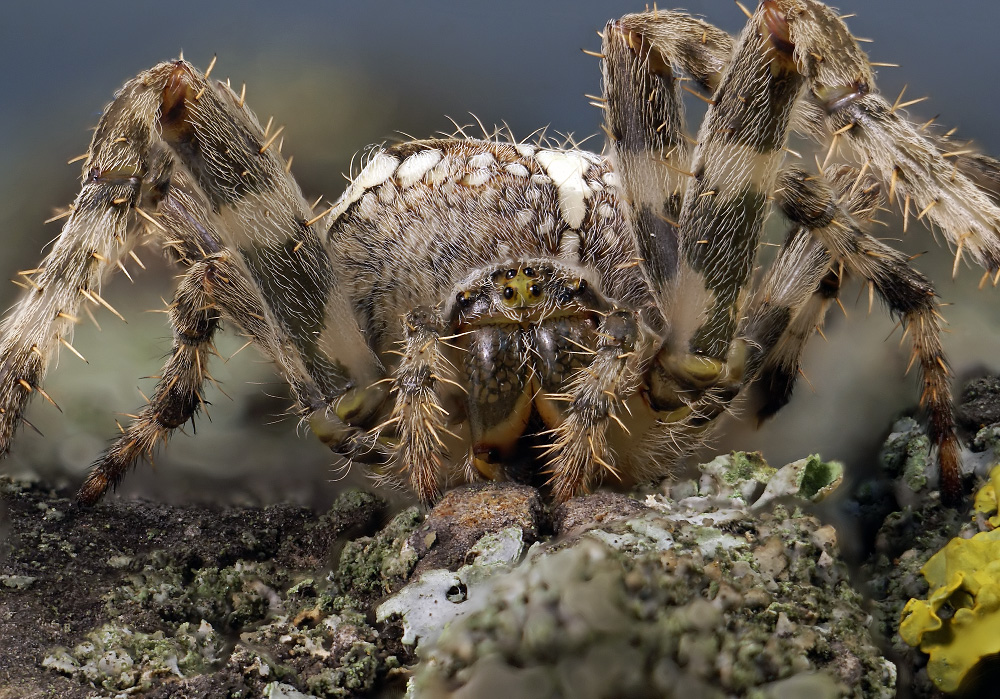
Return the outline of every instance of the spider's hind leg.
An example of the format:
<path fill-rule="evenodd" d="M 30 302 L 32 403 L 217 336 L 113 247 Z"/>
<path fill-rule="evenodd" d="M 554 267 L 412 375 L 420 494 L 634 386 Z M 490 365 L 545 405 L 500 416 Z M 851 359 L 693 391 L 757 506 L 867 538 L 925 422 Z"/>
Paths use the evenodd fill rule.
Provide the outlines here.
<path fill-rule="evenodd" d="M 811 177 L 800 171 L 790 170 L 782 175 L 779 204 L 789 217 L 804 226 L 826 250 L 835 264 L 842 265 L 846 271 L 867 281 L 871 292 L 879 295 L 893 316 L 897 317 L 912 346 L 911 364 L 919 367 L 922 387 L 921 400 L 930 417 L 930 438 L 938 450 L 942 495 L 952 501 L 959 501 L 962 491 L 960 476 L 960 449 L 955 429 L 950 381 L 951 374 L 940 340 L 941 316 L 936 294 L 930 281 L 911 266 L 907 256 L 866 233 L 858 222 L 874 209 L 880 199 L 878 183 L 872 178 L 859 177 L 854 168 L 844 168 L 831 177 L 829 186 L 823 177 Z M 819 219 L 804 214 L 805 210 L 829 212 Z"/>
<path fill-rule="evenodd" d="M 110 489 L 116 488 L 129 469 L 139 460 L 151 456 L 158 444 L 167 440 L 171 432 L 193 418 L 203 403 L 203 387 L 208 375 L 208 358 L 214 351 L 212 340 L 219 327 L 219 311 L 212 304 L 202 287 L 204 282 L 217 274 L 212 260 L 198 262 L 184 278 L 169 309 L 170 322 L 175 332 L 172 352 L 162 371 L 149 403 L 141 409 L 121 435 L 94 464 L 78 494 L 79 501 L 84 504 L 94 504 Z"/>
<path fill-rule="evenodd" d="M 81 304 L 91 303 L 111 308 L 100 295 L 101 283 L 134 247 L 144 228 L 150 234 L 163 227 L 154 216 L 154 210 L 168 188 L 174 162 L 168 150 L 155 141 L 155 122 L 159 91 L 145 83 L 146 74 L 126 85 L 99 122 L 83 170 L 81 188 L 61 232 L 36 275 L 25 276 L 30 286 L 0 327 L 0 458 L 9 451 L 15 431 L 20 423 L 29 398 L 38 391 L 49 364 L 63 346 L 73 351 L 71 343 Z"/>
<path fill-rule="evenodd" d="M 773 0 L 787 15 L 799 70 L 807 79 L 811 93 L 824 112 L 830 133 L 845 140 L 858 151 L 872 172 L 886 185 L 888 201 L 908 210 L 911 203 L 920 217 L 939 227 L 956 250 L 956 267 L 964 251 L 989 272 L 1000 275 L 1000 208 L 996 196 L 997 162 L 989 158 L 952 160 L 933 139 L 925 136 L 876 90 L 871 67 L 864 53 L 836 13 L 817 0 Z"/>
<path fill-rule="evenodd" d="M 829 303 L 837 297 L 842 278 L 832 266 L 832 257 L 805 227 L 791 231 L 762 282 L 759 290 L 751 304 L 739 333 L 748 342 L 747 377 L 752 383 L 752 408 L 760 423 L 772 416 L 788 402 L 799 374 L 800 358 L 806 344 L 823 321 Z"/>

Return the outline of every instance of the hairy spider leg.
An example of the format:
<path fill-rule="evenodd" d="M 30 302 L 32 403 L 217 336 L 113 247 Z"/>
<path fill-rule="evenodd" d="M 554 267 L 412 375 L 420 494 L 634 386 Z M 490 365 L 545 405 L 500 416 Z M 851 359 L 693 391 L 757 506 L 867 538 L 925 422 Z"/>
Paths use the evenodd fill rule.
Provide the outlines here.
<path fill-rule="evenodd" d="M 212 82 L 183 60 L 159 64 L 128 83 L 103 113 L 92 141 L 80 195 L 31 292 L 24 297 L 4 329 L 0 354 L 3 377 L 0 399 L 0 452 L 6 451 L 29 394 L 37 387 L 47 362 L 60 343 L 68 345 L 80 298 L 103 302 L 98 292 L 101 277 L 135 245 L 135 228 L 141 223 L 192 270 L 179 292 L 174 321 L 179 340 L 153 401 L 98 464 L 80 497 L 92 501 L 121 478 L 129 463 L 196 411 L 205 374 L 204 361 L 218 315 L 233 320 L 274 360 L 290 387 L 302 415 L 323 411 L 328 435 L 345 398 L 354 399 L 380 376 L 380 365 L 365 343 L 334 277 L 332 264 L 318 233 L 328 217 L 314 217 L 279 152 L 278 133 L 266 134 L 245 104 L 226 84 Z M 342 413 L 349 419 L 361 420 L 379 406 L 369 393 Z M 341 440 L 349 451 L 359 447 L 358 429 L 343 423 Z"/>
<path fill-rule="evenodd" d="M 878 192 L 878 184 L 872 179 L 859 178 L 854 168 L 844 168 L 827 184 L 823 177 L 809 176 L 801 171 L 789 171 L 783 175 L 779 204 L 789 217 L 809 230 L 832 256 L 835 265 L 842 265 L 846 271 L 865 280 L 883 301 L 892 315 L 897 318 L 911 344 L 910 365 L 918 364 L 922 388 L 921 402 L 930 416 L 930 438 L 938 450 L 942 496 L 956 502 L 961 496 L 959 443 L 956 435 L 950 384 L 951 374 L 940 340 L 942 318 L 934 287 L 928 279 L 912 267 L 907 256 L 866 233 L 859 223 L 864 211 L 872 212 L 878 201 L 860 205 L 851 200 L 850 191 L 857 182 L 856 192 Z M 818 217 L 804 212 L 825 212 Z"/>
<path fill-rule="evenodd" d="M 799 71 L 807 78 L 812 96 L 823 107 L 829 132 L 842 137 L 858 151 L 870 170 L 889 186 L 886 198 L 902 209 L 912 201 L 918 216 L 939 227 L 956 251 L 956 264 L 965 251 L 980 265 L 995 274 L 1000 268 L 1000 209 L 994 199 L 971 178 L 977 162 L 964 160 L 965 172 L 901 114 L 901 106 L 891 104 L 877 91 L 872 70 L 867 58 L 842 21 L 832 10 L 815 1 L 778 0 L 778 4 L 789 17 L 791 41 L 798 47 L 795 53 Z M 983 157 L 977 164 L 992 161 L 992 179 L 995 184 L 996 162 Z"/>
<path fill-rule="evenodd" d="M 649 12 L 609 23 L 603 37 L 609 139 L 614 160 L 628 173 L 622 177 L 633 213 L 634 232 L 654 294 L 667 325 L 663 346 L 651 369 L 649 399 L 655 408 L 670 413 L 669 421 L 692 418 L 696 425 L 713 419 L 738 392 L 743 377 L 743 342 L 734 338 L 767 207 L 767 194 L 772 189 L 801 82 L 790 56 L 786 25 L 770 4 L 763 4 L 739 38 L 729 62 L 719 55 L 732 43 L 724 33 L 678 13 Z M 675 70 L 691 74 L 699 84 L 715 90 L 689 165 L 686 161 Z M 662 107 L 663 113 L 653 114 L 646 104 Z M 645 105 L 640 110 L 624 98 Z"/>
<path fill-rule="evenodd" d="M 806 344 L 823 322 L 827 309 L 839 292 L 841 278 L 833 266 L 833 258 L 805 227 L 797 227 L 791 230 L 761 282 L 738 332 L 748 343 L 747 372 L 752 393 L 751 408 L 761 423 L 787 404 L 799 374 L 801 356 Z"/>
<path fill-rule="evenodd" d="M 71 343 L 81 303 L 109 306 L 100 295 L 101 282 L 134 247 L 144 228 L 156 228 L 160 225 L 151 214 L 156 202 L 169 181 L 170 157 L 165 148 L 151 149 L 156 98 L 141 81 L 132 81 L 121 91 L 119 99 L 107 110 L 97 128 L 83 171 L 81 188 L 61 232 L 35 278 L 26 277 L 31 285 L 0 328 L 0 456 L 7 454 L 29 398 L 39 391 L 45 372 L 62 345 L 75 352 Z"/>
<path fill-rule="evenodd" d="M 438 390 L 439 384 L 445 382 L 455 385 L 453 367 L 445 356 L 441 330 L 442 324 L 437 311 L 426 307 L 420 307 L 408 313 L 403 320 L 404 332 L 402 359 L 393 376 L 392 390 L 396 395 L 394 406 L 388 422 L 395 425 L 398 435 L 398 446 L 394 454 L 394 462 L 396 470 L 407 475 L 411 487 L 424 504 L 437 500 L 442 491 L 441 474 L 446 471 L 448 448 L 446 441 L 451 434 L 447 426 L 449 415 Z"/>
<path fill-rule="evenodd" d="M 623 399 L 635 392 L 638 382 L 638 355 L 636 349 L 639 332 L 638 320 L 634 312 L 619 310 L 606 314 L 596 331 L 599 339 L 590 364 L 576 372 L 564 390 L 569 406 L 564 420 L 552 430 L 552 444 L 543 452 L 548 460 L 549 482 L 555 502 L 563 502 L 574 496 L 592 491 L 603 479 L 624 479 L 608 446 L 608 429 L 627 429 L 618 415 L 623 411 Z"/>

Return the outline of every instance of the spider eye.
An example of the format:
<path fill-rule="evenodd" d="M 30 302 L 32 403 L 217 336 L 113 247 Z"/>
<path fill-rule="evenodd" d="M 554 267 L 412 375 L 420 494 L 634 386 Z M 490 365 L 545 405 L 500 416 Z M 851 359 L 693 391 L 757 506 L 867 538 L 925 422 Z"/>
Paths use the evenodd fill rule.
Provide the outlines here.
<path fill-rule="evenodd" d="M 523 274 L 528 277 L 534 277 L 535 275 L 535 270 L 531 267 L 527 267 L 523 269 Z"/>
<path fill-rule="evenodd" d="M 512 299 L 515 295 L 515 291 L 512 287 L 508 286 L 504 288 L 503 297 L 508 300 Z"/>
<path fill-rule="evenodd" d="M 577 293 L 581 293 L 585 292 L 588 288 L 588 284 L 586 280 L 581 279 L 578 283 L 576 288 Z"/>
<path fill-rule="evenodd" d="M 471 301 L 470 295 L 466 292 L 459 292 L 456 297 L 456 301 L 461 307 L 465 307 L 469 305 Z"/>
<path fill-rule="evenodd" d="M 517 270 L 513 269 L 508 269 L 505 275 L 507 279 L 513 279 L 517 274 Z"/>
<path fill-rule="evenodd" d="M 532 296 L 536 297 L 541 295 L 541 288 L 539 284 L 535 283 L 529 287 L 529 291 Z"/>

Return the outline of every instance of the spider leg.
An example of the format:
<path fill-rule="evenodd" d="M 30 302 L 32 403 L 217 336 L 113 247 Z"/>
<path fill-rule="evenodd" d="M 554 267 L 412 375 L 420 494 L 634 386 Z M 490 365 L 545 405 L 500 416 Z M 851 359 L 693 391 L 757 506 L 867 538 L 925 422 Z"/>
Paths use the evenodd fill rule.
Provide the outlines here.
<path fill-rule="evenodd" d="M 622 424 L 617 415 L 619 396 L 629 396 L 635 389 L 637 381 L 636 343 L 639 331 L 635 315 L 617 310 L 605 316 L 597 331 L 599 341 L 591 362 L 577 370 L 564 392 L 569 405 L 564 418 L 552 431 L 551 445 L 544 451 L 548 459 L 549 483 L 554 501 L 561 502 L 590 491 L 607 475 L 621 480 L 608 446 L 607 433 L 613 421 Z"/>
<path fill-rule="evenodd" d="M 443 404 L 437 387 L 452 374 L 441 340 L 441 323 L 435 312 L 426 308 L 418 308 L 408 314 L 404 320 L 404 342 L 403 357 L 393 376 L 393 390 L 396 394 L 395 405 L 387 423 L 395 424 L 399 440 L 394 459 L 401 471 L 407 472 L 411 488 L 425 504 L 434 502 L 441 494 L 441 474 L 447 462 L 448 450 L 445 439 L 450 435 L 447 426 L 449 415 Z"/>
<path fill-rule="evenodd" d="M 383 371 L 361 333 L 319 234 L 330 215 L 314 216 L 279 153 L 278 132 L 266 133 L 240 98 L 226 84 L 212 82 L 183 60 L 159 64 L 128 82 L 106 109 L 96 129 L 73 211 L 32 286 L 3 326 L 0 344 L 0 455 L 6 452 L 30 394 L 36 392 L 49 360 L 62 344 L 71 348 L 72 326 L 81 300 L 105 304 L 98 291 L 105 274 L 135 245 L 140 227 L 156 237 L 192 270 L 188 288 L 182 290 L 175 320 L 179 332 L 208 342 L 213 308 L 247 332 L 275 362 L 289 384 L 303 414 L 318 418 L 310 422 L 321 438 L 336 449 L 353 454 L 359 450 L 358 426 L 381 406 L 386 390 L 373 386 Z M 196 382 L 189 376 L 202 373 L 201 359 L 192 360 L 184 349 L 164 376 L 174 387 L 159 395 L 132 434 L 116 446 L 112 460 L 127 465 L 108 468 L 108 474 L 123 473 L 133 456 L 151 446 L 163 429 L 192 411 Z M 150 426 L 157 409 L 171 415 L 161 427 Z M 201 292 L 206 303 L 193 300 Z"/>
<path fill-rule="evenodd" d="M 71 349 L 75 323 L 81 303 L 103 303 L 100 294 L 101 282 L 136 244 L 141 228 L 154 229 L 161 225 L 152 212 L 169 180 L 173 161 L 165 148 L 152 147 L 154 114 L 150 107 L 148 90 L 138 80 L 125 86 L 118 99 L 105 113 L 97 128 L 83 172 L 82 186 L 61 232 L 29 288 L 0 327 L 0 457 L 9 452 L 14 432 L 20 423 L 29 398 L 36 392 L 50 363 L 62 345 Z"/>
<path fill-rule="evenodd" d="M 678 273 L 678 228 L 683 194 L 689 174 L 690 151 L 684 130 L 683 107 L 679 86 L 681 78 L 686 74 L 711 91 L 717 86 L 721 72 L 728 63 L 732 49 L 732 37 L 707 23 L 677 12 L 647 12 L 625 16 L 607 25 L 603 37 L 604 94 L 607 102 L 607 132 L 612 148 L 614 167 L 628 196 L 637 246 L 646 275 L 662 306 L 671 281 Z"/>
<path fill-rule="evenodd" d="M 787 23 L 771 2 L 764 2 L 734 45 L 732 61 L 717 60 L 719 51 L 729 44 L 725 35 L 706 26 L 675 14 L 655 12 L 609 25 L 604 35 L 605 81 L 609 119 L 608 133 L 616 164 L 624 168 L 622 181 L 633 211 L 634 231 L 655 299 L 668 326 L 662 348 L 653 361 L 648 382 L 650 403 L 658 410 L 675 412 L 690 407 L 709 391 L 715 407 L 697 410 L 709 419 L 736 394 L 743 379 L 744 343 L 734 338 L 767 207 L 767 194 L 772 190 L 802 80 L 794 64 Z M 682 133 L 666 134 L 680 126 L 680 108 L 674 83 L 673 65 L 690 72 L 701 84 L 716 87 L 689 166 L 682 168 L 669 158 L 683 159 Z M 654 114 L 646 103 L 662 110 Z M 645 163 L 641 172 L 633 162 Z"/>
<path fill-rule="evenodd" d="M 805 345 L 822 322 L 829 304 L 839 291 L 840 277 L 831 267 L 834 260 L 825 247 L 816 240 L 806 227 L 792 230 L 760 285 L 760 289 L 748 310 L 745 322 L 738 333 L 748 342 L 747 373 L 755 394 L 754 411 L 761 422 L 775 413 L 789 401 L 798 374 L 800 357 Z"/>
<path fill-rule="evenodd" d="M 158 205 L 158 222 L 172 237 L 164 243 L 179 263 L 188 268 L 179 285 L 169 310 L 170 324 L 174 331 L 173 347 L 148 404 L 142 408 L 118 438 L 95 462 L 77 497 L 82 503 L 93 504 L 110 488 L 115 488 L 131 467 L 140 459 L 151 455 L 158 444 L 167 440 L 171 432 L 191 419 L 203 403 L 204 383 L 209 379 L 208 364 L 213 339 L 223 316 L 234 321 L 277 362 L 281 360 L 279 348 L 289 340 L 275 336 L 276 323 L 267 321 L 268 310 L 256 288 L 246 280 L 244 270 L 234 263 L 232 252 L 224 251 L 217 221 L 203 195 L 184 173 L 175 173 L 170 189 Z M 304 367 L 287 366 L 284 372 L 291 385 L 300 387 L 312 383 Z M 299 388 L 299 401 L 303 400 L 310 390 Z"/>
<path fill-rule="evenodd" d="M 872 71 L 865 55 L 835 12 L 815 0 L 776 0 L 776 4 L 786 13 L 799 71 L 807 78 L 811 93 L 823 108 L 830 133 L 840 135 L 862 155 L 871 171 L 889 186 L 887 196 L 891 203 L 912 201 L 920 217 L 939 227 L 956 250 L 956 266 L 963 252 L 969 252 L 976 262 L 991 272 L 1000 271 L 1000 208 L 991 193 L 976 185 L 985 163 L 964 160 L 961 168 L 899 113 L 899 107 L 891 104 L 876 91 Z M 990 168 L 995 182 L 996 169 L 994 160 Z"/>
<path fill-rule="evenodd" d="M 849 190 L 878 195 L 878 184 L 870 179 L 859 187 L 851 187 L 859 179 L 853 168 L 845 168 L 832 178 L 832 188 L 822 177 L 807 177 L 804 172 L 791 170 L 783 174 L 779 204 L 790 218 L 803 225 L 848 272 L 866 280 L 900 322 L 912 345 L 911 363 L 919 367 L 922 387 L 921 402 L 930 415 L 930 438 L 937 448 L 940 463 L 942 496 L 953 502 L 959 501 L 962 493 L 960 477 L 960 449 L 955 429 L 950 382 L 951 373 L 940 342 L 940 323 L 942 318 L 934 289 L 930 281 L 912 267 L 907 256 L 863 231 L 854 212 L 873 210 L 877 202 L 870 200 L 862 206 L 853 201 L 846 208 L 840 198 L 850 199 Z M 824 212 L 819 216 L 807 212 Z M 847 193 L 838 197 L 837 192 Z"/>
<path fill-rule="evenodd" d="M 130 468 L 140 459 L 150 456 L 161 441 L 166 442 L 171 432 L 184 424 L 195 415 L 203 402 L 203 384 L 208 377 L 208 359 L 212 351 L 212 339 L 219 326 L 219 312 L 211 303 L 202 286 L 219 273 L 214 260 L 210 259 L 197 262 L 182 280 L 169 311 L 170 323 L 174 330 L 174 341 L 171 355 L 164 367 L 149 403 L 142 408 L 114 443 L 96 460 L 78 494 L 78 500 L 84 504 L 94 504 L 110 489 L 116 488 Z"/>
<path fill-rule="evenodd" d="M 844 168 L 835 179 L 837 195 L 822 176 L 809 174 L 792 166 L 779 175 L 776 199 L 790 220 L 799 225 L 790 233 L 750 304 L 739 333 L 748 343 L 747 374 L 756 395 L 755 410 L 759 421 L 765 420 L 787 404 L 799 372 L 799 359 L 807 341 L 822 324 L 829 305 L 837 298 L 841 286 L 849 271 L 817 237 L 816 231 L 830 225 L 838 208 L 853 221 L 868 221 L 882 202 L 878 185 L 851 168 Z"/>

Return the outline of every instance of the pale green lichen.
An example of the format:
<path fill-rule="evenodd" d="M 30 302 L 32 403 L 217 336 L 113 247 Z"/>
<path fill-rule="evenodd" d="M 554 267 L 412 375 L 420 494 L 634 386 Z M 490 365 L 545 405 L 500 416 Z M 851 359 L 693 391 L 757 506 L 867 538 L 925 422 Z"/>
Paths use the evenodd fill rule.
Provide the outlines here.
<path fill-rule="evenodd" d="M 934 470 L 935 466 L 931 456 L 931 447 L 929 438 L 919 424 L 911 418 L 902 418 L 895 423 L 889 436 L 886 440 L 881 453 L 882 466 L 886 474 L 894 478 L 898 477 L 914 493 L 924 491 L 928 482 L 928 474 Z"/>
<path fill-rule="evenodd" d="M 765 483 L 774 475 L 776 469 L 767 464 L 760 452 L 733 452 L 728 459 L 728 468 L 724 471 L 723 479 L 727 484 L 732 485 L 753 480 Z"/>
<path fill-rule="evenodd" d="M 107 624 L 88 634 L 83 642 L 71 649 L 54 648 L 42 661 L 43 666 L 93 684 L 110 691 L 150 689 L 160 676 L 186 677 L 204 672 L 219 660 L 224 643 L 211 625 L 203 621 L 198 625 L 183 622 L 170 635 L 160 631 L 151 634 L 138 632 L 111 624 Z"/>
<path fill-rule="evenodd" d="M 411 507 L 396 515 L 388 525 L 372 537 L 364 537 L 348 542 L 342 551 L 338 568 L 335 573 L 335 579 L 343 592 L 366 599 L 378 598 L 402 584 L 417 562 L 417 553 L 405 543 L 423 520 L 418 508 Z"/>
<path fill-rule="evenodd" d="M 728 464 L 719 462 L 694 486 L 672 488 L 689 494 L 683 499 L 649 498 L 646 502 L 654 511 L 590 530 L 576 539 L 539 550 L 509 572 L 485 580 L 485 606 L 455 618 L 445 627 L 437 641 L 424 647 L 410 689 L 411 697 L 546 697 L 694 696 L 705 697 L 753 696 L 777 699 L 804 687 L 814 697 L 892 697 L 896 669 L 883 658 L 869 634 L 861 597 L 851 591 L 845 565 L 836 558 L 834 530 L 799 512 L 776 506 L 770 511 L 753 511 L 739 502 L 743 481 L 713 477 Z M 743 470 L 754 479 L 762 472 Z"/>
<path fill-rule="evenodd" d="M 843 480 L 843 466 L 838 462 L 824 462 L 817 454 L 786 465 L 775 472 L 767 483 L 763 493 L 753 506 L 759 509 L 770 504 L 778 498 L 792 496 L 813 502 L 820 502 L 837 489 Z"/>
<path fill-rule="evenodd" d="M 172 548 L 113 558 L 107 564 L 120 572 L 121 580 L 104 595 L 106 617 L 113 620 L 90 632 L 74 648 L 52 647 L 41 664 L 49 670 L 65 674 L 108 693 L 138 694 L 173 679 L 194 695 L 213 682 L 228 682 L 239 688 L 233 696 L 268 696 L 351 697 L 370 691 L 380 674 L 399 663 L 379 642 L 378 633 L 367 623 L 367 608 L 346 597 L 332 580 L 311 568 L 298 572 L 271 561 L 237 560 L 230 565 L 204 565 L 181 550 L 179 557 Z M 378 501 L 370 495 L 361 499 L 348 493 L 324 516 L 305 527 L 306 536 L 326 537 L 352 520 L 352 507 L 363 508 Z M 244 550 L 252 556 L 260 549 L 253 540 L 270 536 L 268 529 L 243 534 Z M 383 550 L 379 560 L 384 563 L 390 554 Z M 404 536 L 397 528 L 395 538 Z"/>

